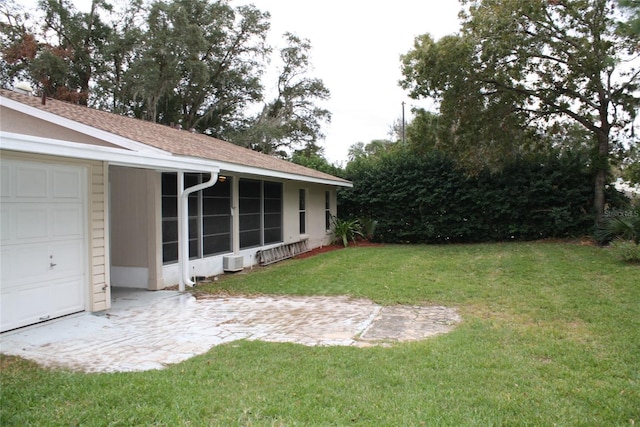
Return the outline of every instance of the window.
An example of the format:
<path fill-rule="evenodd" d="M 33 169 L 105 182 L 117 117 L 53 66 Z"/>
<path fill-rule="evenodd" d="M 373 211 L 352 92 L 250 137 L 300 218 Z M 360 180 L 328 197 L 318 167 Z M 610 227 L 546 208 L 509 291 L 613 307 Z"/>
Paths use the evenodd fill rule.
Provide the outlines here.
<path fill-rule="evenodd" d="M 178 212 L 177 181 L 177 174 L 163 173 L 162 176 L 162 238 L 163 262 L 165 263 L 178 260 Z"/>
<path fill-rule="evenodd" d="M 227 178 L 224 182 L 218 182 L 212 187 L 207 188 L 201 191 L 202 207 L 202 248 L 204 256 L 212 255 L 231 251 L 232 235 L 231 196 L 231 178 Z"/>
<path fill-rule="evenodd" d="M 239 235 L 240 248 L 259 246 L 261 242 L 261 182 L 250 180 L 240 180 L 239 185 L 239 214 L 240 236 Z"/>
<path fill-rule="evenodd" d="M 299 192 L 299 234 L 306 234 L 306 189 L 300 189 Z"/>
<path fill-rule="evenodd" d="M 199 201 L 198 192 L 194 193 L 191 193 L 188 198 L 188 203 L 189 241 L 189 258 L 194 259 L 201 256 L 198 243 L 199 243 L 198 238 L 200 233 L 198 217 L 199 207 Z M 185 188 L 191 187 L 201 182 L 199 174 L 185 174 Z"/>
<path fill-rule="evenodd" d="M 330 230 L 331 228 L 331 192 L 326 190 L 325 195 L 325 220 L 326 230 Z"/>
<path fill-rule="evenodd" d="M 239 204 L 240 244 L 241 249 L 274 243 L 282 242 L 282 183 L 243 179 L 239 183 Z"/>
<path fill-rule="evenodd" d="M 263 182 L 264 188 L 264 234 L 263 243 L 266 244 L 276 243 L 282 241 L 282 183 L 268 182 Z"/>
<path fill-rule="evenodd" d="M 193 259 L 231 251 L 232 231 L 231 222 L 231 179 L 227 179 L 201 191 L 190 193 L 188 202 L 189 234 L 189 257 Z M 169 263 L 176 262 L 178 258 L 178 190 L 176 173 L 162 173 L 162 229 L 163 263 Z M 185 174 L 185 186 L 188 188 L 209 179 L 209 174 Z"/>

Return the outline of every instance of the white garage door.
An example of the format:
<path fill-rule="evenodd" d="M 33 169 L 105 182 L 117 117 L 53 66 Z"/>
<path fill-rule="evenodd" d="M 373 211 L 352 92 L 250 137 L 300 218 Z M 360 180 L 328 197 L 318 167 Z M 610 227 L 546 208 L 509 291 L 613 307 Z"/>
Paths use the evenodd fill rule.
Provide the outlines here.
<path fill-rule="evenodd" d="M 85 310 L 86 257 L 85 221 L 86 215 L 86 170 L 82 167 L 3 159 L 0 162 L 1 172 L 0 227 L 0 332 Z"/>

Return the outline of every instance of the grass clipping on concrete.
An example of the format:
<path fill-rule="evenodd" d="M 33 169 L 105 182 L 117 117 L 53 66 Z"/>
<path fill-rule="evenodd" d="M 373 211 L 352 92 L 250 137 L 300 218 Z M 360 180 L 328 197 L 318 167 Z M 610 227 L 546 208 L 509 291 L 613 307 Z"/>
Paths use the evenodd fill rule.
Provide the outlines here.
<path fill-rule="evenodd" d="M 386 348 L 317 347 L 244 341 L 212 348 L 210 352 L 160 371 L 111 374 L 85 374 L 39 368 L 32 363 L 11 357 L 1 357 L 0 425 L 165 425 L 169 426 L 218 425 L 285 426 L 294 425 L 622 425 L 640 424 L 640 267 L 619 262 L 604 249 L 565 243 L 513 243 L 472 245 L 353 247 L 227 277 L 199 291 L 251 294 L 344 295 L 368 298 L 380 304 L 443 305 L 457 308 L 464 320 L 453 332 L 418 342 L 399 344 Z"/>

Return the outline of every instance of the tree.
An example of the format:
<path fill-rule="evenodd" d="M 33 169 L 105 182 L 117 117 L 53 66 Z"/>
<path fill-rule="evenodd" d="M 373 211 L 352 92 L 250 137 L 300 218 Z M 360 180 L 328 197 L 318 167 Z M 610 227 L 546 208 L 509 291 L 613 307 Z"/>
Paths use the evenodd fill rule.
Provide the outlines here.
<path fill-rule="evenodd" d="M 332 175 L 340 177 L 344 175 L 344 170 L 340 167 L 329 163 L 327 159 L 322 154 L 314 152 L 310 153 L 303 150 L 294 152 L 290 159 L 294 163 Z"/>
<path fill-rule="evenodd" d="M 30 76 L 28 72 L 30 62 L 34 59 L 38 52 L 39 47 L 35 36 L 27 24 L 29 16 L 23 9 L 14 4 L 2 1 L 0 4 L 0 51 L 2 54 L 2 59 L 0 62 L 0 84 L 5 87 L 12 86 L 15 81 L 30 81 Z"/>
<path fill-rule="evenodd" d="M 403 56 L 403 71 L 406 77 L 400 84 L 406 89 L 411 89 L 411 96 L 415 98 L 432 96 L 440 101 L 437 126 L 429 131 L 431 135 L 424 135 L 419 139 L 430 138 L 432 148 L 458 160 L 470 171 L 476 172 L 487 167 L 497 170 L 504 164 L 521 157 L 531 151 L 533 129 L 529 124 L 525 115 L 514 110 L 512 95 L 504 93 L 499 96 L 488 97 L 478 86 L 474 61 L 474 46 L 469 37 L 447 36 L 435 43 L 429 34 L 416 38 L 414 50 Z M 414 145 L 418 142 L 417 127 L 428 125 L 422 121 L 430 119 L 423 114 L 416 116 L 417 122 L 409 131 L 410 142 Z"/>
<path fill-rule="evenodd" d="M 353 162 L 363 159 L 373 157 L 378 157 L 389 151 L 395 144 L 387 140 L 374 140 L 369 143 L 365 144 L 363 142 L 359 142 L 349 147 L 348 154 L 348 161 Z"/>
<path fill-rule="evenodd" d="M 173 123 L 187 129 L 195 129 L 206 134 L 221 137 L 243 117 L 243 110 L 250 104 L 262 98 L 262 88 L 260 78 L 263 67 L 262 62 L 269 50 L 265 43 L 266 35 L 269 28 L 269 14 L 261 11 L 250 5 L 233 8 L 225 1 L 209 2 L 205 0 L 175 0 L 170 3 L 157 2 L 152 4 L 147 20 L 147 29 L 143 37 L 142 48 L 125 76 L 125 89 L 131 94 L 132 106 L 135 115 L 166 124 Z"/>
<path fill-rule="evenodd" d="M 120 9 L 114 10 L 109 23 L 111 30 L 109 35 L 104 44 L 101 54 L 103 67 L 94 74 L 94 83 L 90 97 L 90 104 L 95 107 L 118 114 L 129 114 L 133 105 L 132 94 L 127 92 L 126 81 L 126 76 L 132 65 L 145 49 L 143 42 L 143 36 L 146 18 L 146 10 L 142 0 L 130 0 Z"/>
<path fill-rule="evenodd" d="M 100 52 L 105 39 L 109 36 L 110 30 L 100 19 L 100 12 L 110 10 L 111 6 L 103 0 L 92 0 L 90 12 L 84 13 L 75 10 L 69 0 L 40 0 L 39 7 L 43 13 L 41 28 L 42 36 L 38 38 L 38 31 L 31 22 L 31 16 L 8 4 L 2 3 L 2 23 L 0 24 L 2 44 L 2 84 L 8 86 L 19 80 L 29 81 L 34 85 L 41 88 L 47 96 L 78 103 L 87 104 L 91 82 L 95 72 L 100 68 Z"/>
<path fill-rule="evenodd" d="M 629 14 L 629 18 L 628 22 L 624 23 L 622 30 L 629 30 L 633 31 L 637 34 L 640 33 L 640 0 L 618 0 L 619 4 L 625 12 Z"/>
<path fill-rule="evenodd" d="M 343 176 L 348 180 L 352 180 L 356 179 L 363 174 L 367 174 L 380 161 L 386 157 L 402 152 L 408 151 L 406 146 L 400 143 L 396 143 L 386 140 L 374 140 L 369 143 L 365 144 L 361 142 L 351 145 L 348 151 L 348 162 L 345 168 L 345 172 Z"/>
<path fill-rule="evenodd" d="M 446 151 L 446 147 L 440 135 L 440 115 L 419 108 L 413 110 L 414 117 L 412 121 L 407 124 L 406 129 L 407 141 L 415 153 L 423 154 L 432 151 Z"/>
<path fill-rule="evenodd" d="M 451 128 L 456 136 L 465 128 L 468 142 L 475 132 L 485 138 L 493 134 L 495 142 L 505 141 L 503 134 L 507 133 L 514 142 L 512 147 L 515 153 L 538 138 L 531 133 L 531 124 L 539 130 L 560 122 L 573 121 L 592 133 L 592 165 L 595 170 L 594 205 L 597 221 L 603 217 L 605 202 L 605 186 L 608 179 L 612 132 L 620 131 L 632 120 L 635 110 L 640 104 L 637 96 L 639 37 L 636 33 L 619 31 L 619 21 L 612 0 L 461 0 L 464 7 L 462 33 L 435 42 L 428 36 L 417 37 L 413 50 L 402 57 L 403 79 L 401 84 L 414 98 L 433 97 L 441 101 L 441 114 L 460 129 Z M 481 147 L 492 153 L 492 139 L 481 141 Z"/>
<path fill-rule="evenodd" d="M 287 158 L 297 150 L 322 155 L 318 142 L 322 137 L 322 123 L 330 121 L 330 112 L 316 104 L 329 98 L 329 91 L 320 79 L 310 77 L 309 41 L 286 33 L 287 46 L 280 51 L 282 62 L 274 99 L 267 103 L 260 114 L 252 115 L 258 103 L 264 100 L 263 77 L 272 49 L 266 42 L 270 15 L 252 5 L 231 7 L 228 0 L 150 0 L 131 0 L 115 11 L 106 0 L 92 0 L 90 12 L 85 13 L 74 10 L 71 0 L 40 0 L 38 12 L 42 13 L 42 31 L 38 32 L 25 13 L 5 2 L 0 3 L 0 78 L 4 86 L 10 86 L 18 80 L 27 80 L 48 96 L 89 105 L 117 113 L 193 130 Z"/>
<path fill-rule="evenodd" d="M 631 149 L 624 153 L 624 156 L 620 163 L 621 173 L 621 177 L 626 181 L 632 184 L 636 185 L 640 185 L 640 147 L 637 145 L 633 145 Z"/>
<path fill-rule="evenodd" d="M 329 111 L 316 105 L 317 101 L 327 100 L 331 93 L 320 79 L 308 76 L 310 68 L 310 41 L 289 33 L 285 33 L 286 46 L 280 51 L 281 67 L 276 86 L 275 98 L 267 103 L 245 130 L 229 137 L 234 142 L 268 154 L 276 154 L 286 158 L 291 150 L 303 150 L 311 154 L 321 155 L 318 141 L 324 137 L 321 128 L 323 122 L 330 122 L 331 116 Z"/>
<path fill-rule="evenodd" d="M 86 13 L 77 11 L 68 0 L 40 0 L 40 6 L 44 12 L 44 21 L 43 28 L 47 41 L 32 62 L 31 67 L 32 75 L 43 85 L 43 89 L 47 95 L 55 98 L 87 105 L 90 92 L 90 85 L 97 69 L 102 68 L 100 52 L 110 33 L 110 28 L 101 21 L 100 11 L 111 11 L 111 5 L 103 0 L 92 0 L 90 10 Z"/>

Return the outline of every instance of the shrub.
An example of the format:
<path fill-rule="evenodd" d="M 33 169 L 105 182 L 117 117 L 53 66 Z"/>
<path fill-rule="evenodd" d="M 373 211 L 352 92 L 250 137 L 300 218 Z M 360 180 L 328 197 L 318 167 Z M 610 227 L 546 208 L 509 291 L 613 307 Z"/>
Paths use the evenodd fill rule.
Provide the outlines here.
<path fill-rule="evenodd" d="M 369 241 L 373 240 L 378 221 L 370 218 L 361 218 L 359 221 L 361 225 L 362 236 Z"/>
<path fill-rule="evenodd" d="M 622 209 L 613 209 L 605 211 L 605 218 L 598 226 L 595 233 L 595 237 L 598 242 L 602 244 L 608 243 L 617 238 L 625 240 L 632 241 L 637 244 L 640 243 L 640 204 L 634 208 Z"/>
<path fill-rule="evenodd" d="M 355 243 L 357 237 L 363 237 L 361 225 L 357 219 L 340 219 L 336 217 L 332 217 L 333 227 L 333 242 L 337 244 L 342 243 L 346 248 L 348 245 L 350 240 Z"/>
<path fill-rule="evenodd" d="M 640 244 L 634 242 L 634 241 L 617 238 L 610 244 L 610 248 L 614 255 L 623 261 L 628 262 L 640 262 Z"/>
<path fill-rule="evenodd" d="M 631 262 L 640 262 L 640 204 L 634 208 L 609 210 L 605 212 L 605 217 L 596 230 L 595 237 L 600 244 L 605 244 L 610 243 L 610 248 L 614 255 L 624 261 Z"/>
<path fill-rule="evenodd" d="M 544 238 L 581 236 L 593 233 L 593 175 L 583 157 L 567 155 L 553 155 L 519 160 L 498 171 L 482 170 L 473 175 L 462 169 L 451 159 L 437 153 L 421 156 L 400 149 L 348 170 L 354 188 L 339 191 L 339 216 L 346 218 L 372 217 L 377 219 L 376 240 L 391 243 L 423 243 L 474 242 L 539 239 Z"/>

